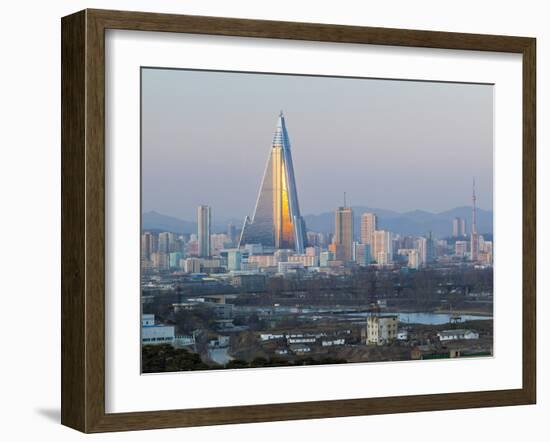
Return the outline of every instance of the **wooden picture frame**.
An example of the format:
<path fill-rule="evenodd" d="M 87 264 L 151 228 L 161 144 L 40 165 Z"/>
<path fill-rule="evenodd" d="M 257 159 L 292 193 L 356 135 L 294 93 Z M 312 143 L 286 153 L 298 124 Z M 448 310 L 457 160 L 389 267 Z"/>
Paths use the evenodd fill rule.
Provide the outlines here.
<path fill-rule="evenodd" d="M 537 42 L 532 38 L 302 23 L 99 10 L 85 10 L 62 18 L 62 343 L 62 424 L 84 432 L 99 432 L 300 419 L 530 404 L 536 401 L 536 315 L 535 302 L 536 280 L 536 94 L 535 58 Z M 105 412 L 105 119 L 105 29 L 152 31 L 298 40 L 517 53 L 523 57 L 523 179 L 523 385 L 519 389 L 291 403 L 109 414 Z"/>

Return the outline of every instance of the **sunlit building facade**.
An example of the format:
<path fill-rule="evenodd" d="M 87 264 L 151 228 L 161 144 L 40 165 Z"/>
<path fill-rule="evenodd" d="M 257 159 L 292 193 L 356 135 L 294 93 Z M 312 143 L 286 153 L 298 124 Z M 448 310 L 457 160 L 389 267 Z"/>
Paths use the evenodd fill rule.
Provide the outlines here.
<path fill-rule="evenodd" d="M 278 121 L 253 216 L 245 218 L 240 240 L 240 246 L 259 243 L 266 247 L 272 247 L 276 249 L 290 249 L 298 253 L 304 253 L 306 242 L 306 233 L 305 224 L 300 212 L 289 139 L 283 115 L 281 111 Z"/>
<path fill-rule="evenodd" d="M 351 207 L 339 207 L 335 213 L 335 230 L 333 239 L 335 258 L 340 259 L 348 262 L 353 260 L 353 212 Z"/>
<path fill-rule="evenodd" d="M 361 217 L 361 228 L 360 233 L 361 239 L 361 243 L 365 244 L 372 245 L 374 232 L 377 230 L 377 218 L 376 214 L 372 213 L 363 213 Z"/>

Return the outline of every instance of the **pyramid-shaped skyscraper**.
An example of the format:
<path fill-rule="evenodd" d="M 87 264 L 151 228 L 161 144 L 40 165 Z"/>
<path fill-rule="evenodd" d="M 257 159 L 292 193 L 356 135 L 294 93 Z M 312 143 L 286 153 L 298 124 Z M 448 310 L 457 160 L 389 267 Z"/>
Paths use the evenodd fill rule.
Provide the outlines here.
<path fill-rule="evenodd" d="M 255 208 L 252 218 L 246 217 L 243 227 L 240 240 L 240 246 L 247 244 L 261 244 L 266 247 L 272 247 L 276 249 L 290 249 L 298 253 L 303 253 L 306 245 L 306 231 L 304 221 L 300 213 L 291 152 L 290 143 L 282 111 L 278 119 L 277 125 Z"/>

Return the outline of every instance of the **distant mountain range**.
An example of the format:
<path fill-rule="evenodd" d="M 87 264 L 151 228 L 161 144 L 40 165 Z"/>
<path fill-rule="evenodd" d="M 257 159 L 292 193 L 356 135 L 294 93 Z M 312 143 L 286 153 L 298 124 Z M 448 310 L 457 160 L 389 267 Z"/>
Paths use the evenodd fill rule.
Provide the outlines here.
<path fill-rule="evenodd" d="M 361 214 L 367 212 L 377 213 L 378 219 L 378 228 L 405 235 L 426 235 L 430 231 L 437 237 L 446 237 L 452 235 L 452 222 L 455 217 L 460 217 L 466 220 L 467 230 L 469 232 L 472 212 L 471 207 L 467 206 L 459 207 L 439 213 L 434 213 L 418 210 L 403 213 L 382 209 L 354 206 L 354 219 L 355 235 L 359 235 Z M 330 232 L 334 231 L 334 212 L 327 212 L 319 215 L 309 215 L 304 217 L 308 230 Z M 493 234 L 493 211 L 477 209 L 477 229 L 479 233 Z"/>
<path fill-rule="evenodd" d="M 430 231 L 437 237 L 446 237 L 452 235 L 452 222 L 455 217 L 460 217 L 466 219 L 467 232 L 470 228 L 471 216 L 471 207 L 467 206 L 459 207 L 438 213 L 434 213 L 418 210 L 402 213 L 389 210 L 357 206 L 353 206 L 355 217 L 355 235 L 359 235 L 361 213 L 369 212 L 376 213 L 378 217 L 378 228 L 406 235 L 425 235 Z M 197 223 L 193 221 L 187 221 L 161 214 L 155 211 L 151 211 L 142 214 L 142 230 L 167 231 L 190 234 L 197 232 Z M 334 212 L 327 212 L 317 215 L 304 215 L 307 230 L 321 232 L 334 232 Z M 481 209 L 477 209 L 477 220 L 478 232 L 482 234 L 493 234 L 493 212 Z M 212 232 L 226 232 L 227 224 L 233 223 L 239 231 L 244 220 L 227 219 L 222 222 L 213 222 Z"/>

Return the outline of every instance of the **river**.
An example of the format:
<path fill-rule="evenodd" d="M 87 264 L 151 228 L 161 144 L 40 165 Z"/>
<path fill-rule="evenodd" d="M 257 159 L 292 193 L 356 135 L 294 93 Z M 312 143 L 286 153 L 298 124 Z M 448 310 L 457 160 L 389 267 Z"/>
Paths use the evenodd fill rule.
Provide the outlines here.
<path fill-rule="evenodd" d="M 492 316 L 472 315 L 462 315 L 446 313 L 422 312 L 416 312 L 412 313 L 396 313 L 399 317 L 399 323 L 412 323 L 428 325 L 442 325 L 451 322 L 451 317 L 457 316 L 460 317 L 460 322 L 472 320 L 490 320 L 494 318 Z M 370 315 L 370 313 L 351 313 L 348 315 L 356 317 L 358 316 L 365 317 Z"/>

